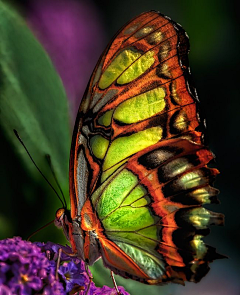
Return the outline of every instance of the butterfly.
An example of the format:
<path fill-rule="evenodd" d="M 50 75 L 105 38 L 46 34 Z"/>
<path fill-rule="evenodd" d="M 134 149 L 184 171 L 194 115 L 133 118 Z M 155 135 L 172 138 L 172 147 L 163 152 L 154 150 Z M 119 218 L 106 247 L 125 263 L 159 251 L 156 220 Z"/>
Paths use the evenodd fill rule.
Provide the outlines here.
<path fill-rule="evenodd" d="M 214 157 L 210 150 L 204 145 L 205 124 L 199 113 L 199 101 L 195 89 L 192 85 L 188 61 L 189 43 L 188 36 L 181 26 L 159 12 L 151 11 L 142 14 L 133 19 L 118 31 L 101 56 L 94 70 L 79 108 L 73 133 L 70 160 L 70 189 L 71 211 L 61 208 L 56 212 L 56 222 L 61 225 L 74 253 L 89 266 L 101 257 L 105 266 L 115 273 L 147 284 L 160 284 L 171 282 L 184 284 L 184 280 L 198 282 L 209 271 L 209 262 L 221 257 L 213 248 L 205 244 L 202 239 L 210 232 L 208 226 L 214 224 L 223 225 L 223 215 L 204 209 L 203 204 L 218 203 L 217 195 L 219 191 L 211 186 L 219 170 L 206 166 Z"/>

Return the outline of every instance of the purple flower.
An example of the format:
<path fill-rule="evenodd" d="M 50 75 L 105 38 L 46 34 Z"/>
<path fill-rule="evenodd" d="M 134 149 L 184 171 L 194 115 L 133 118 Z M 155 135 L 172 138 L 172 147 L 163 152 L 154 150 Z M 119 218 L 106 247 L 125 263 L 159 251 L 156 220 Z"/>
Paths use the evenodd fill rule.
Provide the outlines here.
<path fill-rule="evenodd" d="M 6 286 L 0 284 L 0 295 L 12 295 L 12 293 L 10 289 Z"/>
<path fill-rule="evenodd" d="M 3 262 L 0 262 L 0 284 L 4 284 L 6 280 L 6 274 L 10 268 L 10 266 Z"/>
<path fill-rule="evenodd" d="M 72 253 L 72 251 L 70 247 L 68 246 L 64 246 L 50 242 L 48 242 L 45 244 L 41 242 L 35 242 L 36 245 L 41 248 L 42 252 L 45 252 L 47 256 L 50 260 L 56 260 L 58 257 L 60 247 L 62 250 L 61 257 L 61 261 L 65 261 L 74 260 L 75 258 L 68 255 L 65 253 Z"/>
<path fill-rule="evenodd" d="M 63 285 L 60 282 L 56 281 L 55 280 L 52 284 L 48 285 L 45 287 L 44 288 L 43 293 L 41 294 L 46 295 L 53 295 L 51 294 L 58 295 L 62 295 L 66 294 L 66 290 L 65 292 Z"/>
<path fill-rule="evenodd" d="M 97 295 L 117 295 L 117 293 L 115 289 L 113 288 L 111 288 L 107 286 L 103 286 L 102 288 L 95 288 L 94 293 L 92 294 Z M 123 287 L 118 287 L 118 288 L 122 295 L 129 295 L 129 293 L 125 291 Z"/>
<path fill-rule="evenodd" d="M 71 250 L 68 246 L 64 247 L 60 245 L 49 242 L 45 244 L 43 243 L 33 243 L 25 241 L 18 237 L 13 238 L 0 241 L 0 295 L 16 294 L 23 295 L 37 294 L 54 295 L 75 294 L 75 293 L 84 295 L 90 283 L 88 295 L 105 295 L 115 295 L 116 293 L 115 289 L 105 286 L 101 288 L 96 287 L 94 283 L 90 281 L 89 276 L 86 272 L 84 262 L 77 258 L 66 254 L 71 252 Z M 60 247 L 66 253 L 62 252 L 60 259 L 60 266 L 58 270 L 59 275 L 59 279 L 56 278 L 57 261 Z M 123 295 L 129 295 L 121 286 L 119 289 Z"/>
<path fill-rule="evenodd" d="M 51 262 L 47 258 L 45 253 L 42 253 L 41 248 L 31 242 L 25 241 L 18 237 L 13 238 L 0 241 L 0 282 L 4 288 L 2 286 L 2 295 L 8 288 L 14 294 L 19 294 L 23 295 L 40 293 L 48 287 L 52 292 L 48 294 L 64 294 L 64 292 L 56 292 L 60 289 L 64 291 L 63 284 L 59 282 L 57 282 L 53 274 L 55 268 L 51 268 Z"/>
<path fill-rule="evenodd" d="M 84 285 L 86 281 L 86 277 L 84 275 L 84 271 L 81 266 L 81 263 L 76 264 L 72 261 L 68 263 L 65 263 L 61 266 L 60 267 L 58 272 L 63 278 L 66 283 L 66 291 L 68 292 L 72 290 L 75 285 L 83 286 Z"/>

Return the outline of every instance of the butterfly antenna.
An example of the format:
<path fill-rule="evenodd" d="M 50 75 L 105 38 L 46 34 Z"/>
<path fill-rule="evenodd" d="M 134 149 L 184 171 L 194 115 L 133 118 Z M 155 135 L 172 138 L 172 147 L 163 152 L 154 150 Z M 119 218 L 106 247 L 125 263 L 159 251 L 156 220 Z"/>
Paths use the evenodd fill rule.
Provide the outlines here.
<path fill-rule="evenodd" d="M 59 188 L 60 191 L 63 198 L 65 204 L 65 208 L 67 208 L 67 205 L 65 197 L 61 187 L 59 183 L 54 170 L 52 165 L 51 158 L 49 154 L 46 154 L 46 159 L 47 161 L 53 176 L 58 188 Z"/>
<path fill-rule="evenodd" d="M 45 176 L 41 171 L 33 159 L 29 152 L 27 148 L 20 137 L 17 131 L 15 129 L 13 130 L 17 138 L 24 148 L 32 162 L 42 176 L 45 180 L 55 193 L 62 204 L 64 209 L 65 208 L 66 208 L 62 200 L 59 195 L 55 189 Z"/>
<path fill-rule="evenodd" d="M 49 222 L 48 223 L 37 230 L 30 235 L 27 239 L 28 242 L 35 234 L 36 234 L 51 224 L 54 223 L 54 220 L 53 220 Z"/>

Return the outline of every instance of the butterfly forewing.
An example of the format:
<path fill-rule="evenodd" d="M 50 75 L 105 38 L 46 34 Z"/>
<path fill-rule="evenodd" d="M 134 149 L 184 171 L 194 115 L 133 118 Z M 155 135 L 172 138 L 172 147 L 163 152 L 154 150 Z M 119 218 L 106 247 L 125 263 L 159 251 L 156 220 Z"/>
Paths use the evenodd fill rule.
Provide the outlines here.
<path fill-rule="evenodd" d="M 199 280 L 208 271 L 208 262 L 217 257 L 216 253 L 202 242 L 202 238 L 206 233 L 207 226 L 211 223 L 222 224 L 222 216 L 211 212 L 203 208 L 201 204 L 217 202 L 217 191 L 211 187 L 214 177 L 218 173 L 216 169 L 207 168 L 207 164 L 214 156 L 202 145 L 204 128 L 198 113 L 198 102 L 195 90 L 191 87 L 188 60 L 189 42 L 185 31 L 177 24 L 159 13 L 152 11 L 136 17 L 118 32 L 102 55 L 93 73 L 79 109 L 73 136 L 70 164 L 70 180 L 71 214 L 73 220 L 81 216 L 85 221 L 79 224 L 83 232 L 95 223 L 94 231 L 95 247 L 99 252 L 106 266 L 123 276 L 154 284 L 169 281 Z M 90 249 L 91 242 L 88 234 L 85 243 L 85 249 Z M 85 250 L 85 256 L 95 251 Z M 95 217 L 85 219 L 88 214 Z"/>

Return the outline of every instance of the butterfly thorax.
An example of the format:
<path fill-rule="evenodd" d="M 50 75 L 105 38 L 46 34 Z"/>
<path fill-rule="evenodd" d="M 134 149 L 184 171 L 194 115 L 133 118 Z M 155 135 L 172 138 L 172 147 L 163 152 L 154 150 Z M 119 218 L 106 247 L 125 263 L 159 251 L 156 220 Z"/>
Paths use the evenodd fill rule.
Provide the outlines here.
<path fill-rule="evenodd" d="M 96 215 L 96 213 L 93 209 L 91 203 L 89 199 L 87 199 L 82 209 L 81 214 L 81 222 L 80 226 L 83 233 L 84 243 L 83 251 L 84 257 L 86 262 L 91 265 L 101 256 L 99 250 L 99 244 L 98 239 L 103 237 L 103 233 L 102 235 L 103 230 L 101 225 Z"/>
<path fill-rule="evenodd" d="M 82 209 L 81 214 L 81 228 L 86 232 L 92 231 L 96 232 L 96 231 L 100 233 L 101 229 L 99 229 L 97 219 L 98 221 L 96 214 L 93 210 L 90 202 L 89 199 L 87 199 Z"/>

